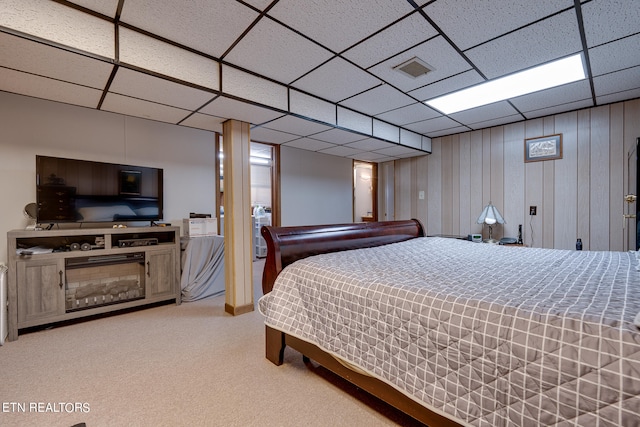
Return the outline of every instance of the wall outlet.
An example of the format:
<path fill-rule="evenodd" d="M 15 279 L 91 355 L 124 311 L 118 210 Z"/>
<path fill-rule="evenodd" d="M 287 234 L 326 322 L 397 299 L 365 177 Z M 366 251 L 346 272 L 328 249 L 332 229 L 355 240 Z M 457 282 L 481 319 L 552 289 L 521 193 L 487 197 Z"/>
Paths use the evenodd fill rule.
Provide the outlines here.
<path fill-rule="evenodd" d="M 419 200 L 424 200 L 425 198 L 425 192 L 423 191 L 419 191 L 418 197 L 419 195 Z"/>
<path fill-rule="evenodd" d="M 537 215 L 537 206 L 530 206 L 530 208 L 529 215 L 534 216 L 532 215 Z"/>

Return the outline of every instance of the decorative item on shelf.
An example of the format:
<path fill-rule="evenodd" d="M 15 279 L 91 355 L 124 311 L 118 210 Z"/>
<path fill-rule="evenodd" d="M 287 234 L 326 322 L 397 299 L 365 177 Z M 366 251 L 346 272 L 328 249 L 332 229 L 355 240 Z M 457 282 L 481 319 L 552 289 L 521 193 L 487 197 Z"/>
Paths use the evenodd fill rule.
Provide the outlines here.
<path fill-rule="evenodd" d="M 29 219 L 29 222 L 25 229 L 28 230 L 37 230 L 37 203 L 28 203 L 24 208 L 23 212 L 25 216 Z"/>
<path fill-rule="evenodd" d="M 488 225 L 489 231 L 489 238 L 485 240 L 485 243 L 497 243 L 497 241 L 492 238 L 492 228 L 496 223 L 501 224 L 505 224 L 506 222 L 502 216 L 497 208 L 490 202 L 484 208 L 477 220 L 477 224 L 484 224 Z"/>

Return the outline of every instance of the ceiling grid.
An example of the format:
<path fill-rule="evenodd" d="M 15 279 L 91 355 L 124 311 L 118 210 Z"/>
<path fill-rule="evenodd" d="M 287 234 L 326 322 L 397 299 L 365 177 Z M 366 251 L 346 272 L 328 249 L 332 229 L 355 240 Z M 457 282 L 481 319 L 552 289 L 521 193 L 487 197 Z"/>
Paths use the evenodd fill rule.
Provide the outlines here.
<path fill-rule="evenodd" d="M 250 122 L 252 139 L 366 161 L 379 162 L 431 153 L 431 138 L 640 97 L 640 2 L 633 0 L 434 0 L 193 0 L 185 3 L 166 0 L 0 0 L 0 90 L 221 133 L 223 121 L 233 119 Z M 587 79 L 448 115 L 425 105 L 424 101 L 568 56 L 580 52 L 587 72 Z M 414 78 L 393 68 L 415 58 L 429 65 L 432 71 Z"/>

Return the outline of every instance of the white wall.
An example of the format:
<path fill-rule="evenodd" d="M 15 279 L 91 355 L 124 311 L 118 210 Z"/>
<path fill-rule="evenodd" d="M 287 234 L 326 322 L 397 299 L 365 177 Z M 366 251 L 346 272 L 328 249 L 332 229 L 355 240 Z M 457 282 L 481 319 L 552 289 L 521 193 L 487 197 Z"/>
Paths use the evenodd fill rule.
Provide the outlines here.
<path fill-rule="evenodd" d="M 329 224 L 334 223 L 351 223 L 353 202 L 352 181 L 353 168 L 351 159 L 339 157 L 283 146 L 280 153 L 281 195 L 281 226 Z"/>
<path fill-rule="evenodd" d="M 0 92 L 0 192 L 2 199 L 0 206 L 0 235 L 5 236 L 8 230 L 24 228 L 28 223 L 22 212 L 25 205 L 36 200 L 35 170 L 35 155 L 44 155 L 164 168 L 164 220 L 178 224 L 192 212 L 215 212 L 214 165 L 216 155 L 212 132 L 193 129 L 32 98 Z M 0 262 L 7 261 L 6 244 L 0 246 Z"/>

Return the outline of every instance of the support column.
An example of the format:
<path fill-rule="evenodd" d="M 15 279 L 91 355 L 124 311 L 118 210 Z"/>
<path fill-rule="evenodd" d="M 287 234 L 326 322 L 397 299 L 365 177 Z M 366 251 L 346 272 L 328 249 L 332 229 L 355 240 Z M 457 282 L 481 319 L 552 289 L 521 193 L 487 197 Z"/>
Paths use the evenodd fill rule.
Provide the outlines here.
<path fill-rule="evenodd" d="M 224 184 L 224 223 L 225 291 L 225 311 L 233 315 L 243 314 L 254 310 L 252 238 L 251 197 L 250 174 L 250 123 L 233 120 L 223 122 Z"/>

